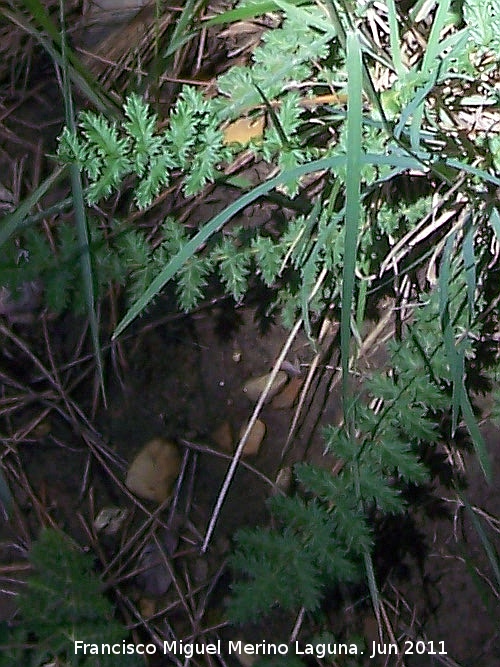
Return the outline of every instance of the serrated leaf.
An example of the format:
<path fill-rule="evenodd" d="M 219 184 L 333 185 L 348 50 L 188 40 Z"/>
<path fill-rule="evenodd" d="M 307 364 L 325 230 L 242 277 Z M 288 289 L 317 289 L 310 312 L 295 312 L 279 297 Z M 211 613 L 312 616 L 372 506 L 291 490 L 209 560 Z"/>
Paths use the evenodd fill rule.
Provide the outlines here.
<path fill-rule="evenodd" d="M 252 242 L 252 247 L 255 252 L 256 264 L 259 271 L 266 286 L 271 287 L 275 282 L 281 267 L 283 251 L 282 244 L 276 243 L 269 237 L 263 237 L 259 235 Z"/>
<path fill-rule="evenodd" d="M 214 263 L 218 266 L 219 274 L 223 283 L 236 301 L 240 300 L 246 292 L 247 283 L 247 279 L 250 269 L 250 253 L 248 249 L 242 250 L 237 249 L 232 241 L 226 238 L 222 243 L 214 252 L 211 258 Z"/>
<path fill-rule="evenodd" d="M 180 308 L 186 312 L 191 311 L 199 302 L 204 297 L 203 288 L 208 284 L 206 278 L 210 271 L 211 267 L 210 261 L 206 258 L 202 257 L 197 257 L 189 259 L 179 273 L 177 294 L 178 294 Z"/>

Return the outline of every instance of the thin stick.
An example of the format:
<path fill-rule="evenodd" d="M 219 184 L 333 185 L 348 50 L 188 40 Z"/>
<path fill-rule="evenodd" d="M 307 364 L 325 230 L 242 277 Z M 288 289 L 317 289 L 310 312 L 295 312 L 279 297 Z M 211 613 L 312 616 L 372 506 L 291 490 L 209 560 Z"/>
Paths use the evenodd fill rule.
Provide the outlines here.
<path fill-rule="evenodd" d="M 265 388 L 259 399 L 245 430 L 239 442 L 218 496 L 207 530 L 203 544 L 201 549 L 201 553 L 205 553 L 207 549 L 222 507 L 238 464 L 251 431 L 260 413 L 281 366 L 291 346 L 301 327 L 303 322 L 302 318 L 299 318 L 291 331 L 272 370 Z"/>
<path fill-rule="evenodd" d="M 285 359 L 303 323 L 303 319 L 299 318 L 290 333 L 271 372 L 266 386 L 259 399 L 246 428 L 238 444 L 232 461 L 222 485 L 207 530 L 201 550 L 202 554 L 206 552 L 221 510 L 238 464 L 251 431 L 260 413 L 281 366 Z M 317 292 L 320 288 L 327 274 L 325 267 L 320 274 L 308 298 L 308 303 L 312 300 Z"/>

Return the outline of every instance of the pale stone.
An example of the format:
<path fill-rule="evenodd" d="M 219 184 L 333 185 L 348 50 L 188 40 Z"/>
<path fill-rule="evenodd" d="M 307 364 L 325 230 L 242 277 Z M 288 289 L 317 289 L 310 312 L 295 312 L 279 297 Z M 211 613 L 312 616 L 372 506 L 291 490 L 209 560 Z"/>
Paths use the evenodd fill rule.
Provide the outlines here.
<path fill-rule="evenodd" d="M 126 485 L 131 492 L 140 497 L 160 504 L 169 498 L 181 467 L 181 458 L 177 446 L 173 443 L 162 438 L 155 438 L 146 444 L 137 455 L 130 466 L 126 479 Z"/>
<path fill-rule="evenodd" d="M 257 419 L 252 427 L 242 452 L 244 456 L 256 455 L 259 451 L 262 442 L 265 436 L 266 430 L 265 424 L 261 420 Z M 241 440 L 247 427 L 247 423 L 241 427 L 239 436 Z"/>
<path fill-rule="evenodd" d="M 272 404 L 272 408 L 277 409 L 288 409 L 293 407 L 304 381 L 301 377 L 293 377 L 285 388 L 278 394 L 274 398 Z"/>
<path fill-rule="evenodd" d="M 286 495 L 290 491 L 293 479 L 293 473 L 291 467 L 285 467 L 280 469 L 276 477 L 275 483 L 279 490 L 283 491 Z"/>
<path fill-rule="evenodd" d="M 229 422 L 225 420 L 213 431 L 212 435 L 212 439 L 221 451 L 231 454 L 233 453 L 233 439 L 231 426 Z"/>
<path fill-rule="evenodd" d="M 150 0 L 93 0 L 91 4 L 95 13 L 102 12 L 100 13 L 119 12 L 137 12 L 145 6 L 150 3 Z"/>
<path fill-rule="evenodd" d="M 251 401 L 257 401 L 260 397 L 266 386 L 272 373 L 269 373 L 264 375 L 249 379 L 243 386 L 243 391 Z M 278 372 L 271 386 L 268 394 L 266 398 L 266 402 L 272 399 L 283 388 L 287 381 L 288 375 L 283 371 L 278 371 Z"/>
<path fill-rule="evenodd" d="M 142 616 L 147 619 L 152 617 L 156 614 L 157 608 L 157 604 L 155 600 L 148 598 L 144 597 L 139 599 L 139 609 Z"/>
<path fill-rule="evenodd" d="M 114 535 L 118 533 L 129 514 L 128 510 L 115 507 L 106 507 L 100 511 L 94 522 L 94 526 L 97 532 L 103 531 L 107 535 Z"/>

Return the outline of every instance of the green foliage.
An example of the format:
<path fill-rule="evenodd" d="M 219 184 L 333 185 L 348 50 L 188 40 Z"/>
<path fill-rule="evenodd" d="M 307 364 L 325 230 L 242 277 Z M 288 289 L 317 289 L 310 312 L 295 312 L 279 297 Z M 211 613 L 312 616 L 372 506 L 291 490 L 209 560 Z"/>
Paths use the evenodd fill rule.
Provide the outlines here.
<path fill-rule="evenodd" d="M 55 661 L 73 667 L 110 667 L 125 665 L 132 667 L 141 663 L 133 656 L 93 655 L 75 654 L 74 641 L 79 640 L 88 643 L 120 644 L 129 637 L 126 628 L 116 620 L 111 602 L 103 595 L 100 581 L 93 569 L 93 560 L 91 555 L 83 553 L 63 534 L 53 529 L 45 529 L 33 545 L 30 558 L 34 571 L 30 576 L 18 599 L 20 619 L 8 642 L 19 647 L 8 649 L 0 656 L 10 665 L 15 664 L 36 667 Z M 31 648 L 21 648 L 24 644 Z"/>
<path fill-rule="evenodd" d="M 236 597 L 229 611 L 231 617 L 237 622 L 248 620 L 256 620 L 262 612 L 279 602 L 284 609 L 291 610 L 302 605 L 309 609 L 315 609 L 318 603 L 321 586 L 321 579 L 310 554 L 303 550 L 301 538 L 293 533 L 281 534 L 274 532 L 264 532 L 240 531 L 237 537 L 238 550 L 233 558 L 233 566 L 251 577 L 250 584 L 236 583 L 233 587 L 233 592 Z M 290 587 L 290 581 L 294 581 L 296 585 Z"/>
<path fill-rule="evenodd" d="M 125 285 L 133 307 L 179 253 L 184 253 L 183 266 L 176 271 L 178 303 L 185 312 L 199 305 L 214 273 L 227 293 L 240 302 L 258 274 L 275 295 L 271 309 L 281 310 L 283 322 L 291 324 L 300 313 L 310 331 L 309 314 L 319 314 L 327 303 L 337 303 L 342 287 L 346 220 L 360 217 L 359 234 L 352 233 L 347 275 L 353 275 L 351 263 L 355 259 L 364 274 L 378 268 L 380 249 L 394 244 L 421 221 L 431 200 L 424 195 L 411 204 L 400 202 L 397 209 L 384 203 L 366 209 L 351 201 L 348 216 L 344 205 L 346 161 L 350 151 L 345 110 L 334 103 L 317 105 L 311 112 L 302 103 L 317 92 L 334 89 L 341 98 L 347 91 L 348 70 L 352 68 L 346 60 L 345 40 L 331 14 L 314 5 L 296 6 L 280 0 L 282 19 L 280 25 L 263 33 L 261 44 L 254 51 L 248 66 L 232 66 L 216 80 L 216 95 L 208 98 L 191 86 L 184 86 L 167 119 L 160 126 L 157 114 L 135 93 L 123 103 L 123 118 L 120 122 L 87 110 L 79 115 L 76 132 L 65 129 L 60 138 L 58 154 L 61 162 L 75 164 L 87 177 L 86 203 L 94 204 L 123 188 L 124 181 L 131 185 L 136 206 L 146 209 L 175 178 L 187 196 L 195 195 L 220 178 L 224 166 L 245 149 L 283 174 L 282 189 L 294 196 L 301 186 L 301 179 L 286 174 L 314 158 L 339 158 L 335 173 L 335 196 L 328 200 L 328 187 L 320 197 L 321 215 L 292 218 L 280 234 L 261 233 L 219 236 L 200 246 L 196 252 L 184 250 L 192 237 L 176 223 L 165 222 L 162 247 L 150 248 L 151 239 L 137 230 L 122 230 L 117 222 L 105 231 L 97 220 L 89 220 L 94 285 L 99 296 L 105 295 L 111 282 Z M 458 31 L 459 19 L 443 0 L 435 18 L 429 50 L 407 70 L 400 64 L 400 73 L 391 89 L 382 93 L 381 103 L 394 126 L 381 122 L 377 106 L 361 116 L 360 187 L 373 189 L 387 178 L 416 164 L 404 156 L 403 146 L 420 142 L 431 147 L 419 158 L 433 163 L 433 142 L 440 139 L 435 103 L 425 108 L 429 120 L 423 133 L 421 109 L 437 84 L 477 72 L 478 44 L 493 49 L 498 31 L 488 29 L 487 15 L 496 26 L 497 3 L 464 2 L 463 13 L 466 28 Z M 45 286 L 46 305 L 59 312 L 66 307 L 81 308 L 80 284 L 73 260 L 84 252 L 73 238 L 64 242 L 65 226 L 53 230 L 54 242 L 50 248 L 40 230 L 18 235 L 0 261 L 0 282 L 14 293 L 19 285 L 40 275 Z M 224 124 L 262 110 L 267 107 L 267 120 L 262 139 L 243 146 L 224 144 Z M 329 272 L 314 300 L 308 298 L 323 268 Z M 488 139 L 493 148 L 488 160 L 496 161 L 495 136 Z M 440 37 L 440 25 L 452 30 L 450 37 Z M 175 250 L 168 240 L 171 233 L 180 240 Z M 385 158 L 393 151 L 393 167 Z M 365 12 L 355 10 L 362 20 Z"/>
<path fill-rule="evenodd" d="M 403 340 L 389 343 L 391 373 L 375 372 L 363 382 L 371 408 L 360 395 L 354 407 L 353 428 L 327 426 L 324 431 L 325 450 L 343 463 L 335 476 L 328 468 L 304 463 L 295 466 L 295 475 L 303 491 L 293 497 L 274 496 L 269 503 L 272 514 L 281 527 L 262 533 L 261 529 L 240 531 L 236 538 L 236 552 L 232 562 L 235 572 L 245 576 L 233 585 L 233 596 L 229 609 L 230 617 L 237 622 L 252 620 L 265 613 L 275 604 L 288 611 L 295 611 L 302 606 L 309 610 L 316 609 L 326 591 L 344 583 L 363 580 L 364 575 L 364 556 L 372 552 L 374 541 L 374 518 L 389 514 L 402 514 L 409 511 L 402 492 L 410 485 L 426 485 L 429 481 L 429 471 L 421 458 L 421 452 L 441 438 L 436 424 L 440 414 L 449 408 L 449 370 L 444 348 L 439 338 L 439 322 L 436 299 L 430 298 L 427 304 L 416 311 L 413 322 Z M 295 586 L 285 585 L 292 580 Z"/>
<path fill-rule="evenodd" d="M 303 21 L 303 16 L 293 16 L 289 13 L 279 28 L 266 32 L 263 36 L 263 44 L 255 49 L 252 55 L 251 67 L 234 66 L 216 80 L 221 96 L 216 103 L 223 119 L 235 119 L 245 112 L 263 103 L 257 85 L 269 100 L 275 99 L 288 87 L 291 82 L 307 80 L 312 74 L 314 60 L 320 61 L 328 56 L 328 45 L 335 37 L 335 32 L 322 11 L 311 5 L 304 12 L 308 20 Z M 280 117 L 285 135 L 290 137 L 297 122 L 296 111 L 291 114 L 291 125 L 286 122 L 286 111 Z M 312 24 L 316 19 L 317 25 Z"/>
<path fill-rule="evenodd" d="M 221 119 L 215 111 L 213 102 L 204 99 L 200 92 L 191 87 L 185 87 L 171 113 L 169 127 L 163 132 L 157 132 L 157 117 L 137 95 L 131 95 L 124 104 L 125 121 L 119 126 L 90 111 L 81 113 L 79 119 L 79 135 L 74 134 L 65 129 L 60 138 L 59 156 L 62 160 L 76 163 L 86 173 L 90 183 L 87 193 L 87 201 L 92 204 L 108 196 L 119 188 L 125 177 L 135 173 L 139 180 L 135 190 L 135 201 L 140 209 L 150 205 L 154 197 L 169 183 L 172 170 L 182 170 L 185 178 L 184 191 L 188 196 L 200 192 L 208 181 L 214 180 L 220 164 L 228 159 L 232 153 L 223 144 L 223 134 L 220 128 Z"/>
<path fill-rule="evenodd" d="M 469 29 L 471 44 L 475 50 L 479 47 L 481 49 L 487 48 L 498 52 L 500 48 L 500 2 L 497 0 L 488 0 L 484 1 L 476 0 L 465 0 L 463 4 L 463 17 Z"/>
<path fill-rule="evenodd" d="M 80 247 L 74 225 L 67 223 L 60 223 L 52 236 L 53 247 L 50 246 L 44 234 L 34 228 L 27 228 L 18 239 L 11 238 L 4 246 L 5 253 L 0 260 L 0 282 L 15 294 L 17 289 L 22 286 L 24 282 L 39 279 L 43 285 L 46 305 L 52 312 L 59 313 L 69 307 L 78 312 L 83 312 L 85 308 L 84 297 L 81 289 L 80 270 L 78 260 L 82 252 L 88 252 Z M 142 235 L 131 232 L 132 242 L 129 236 L 128 254 L 123 257 L 121 244 L 126 245 L 125 241 L 115 242 L 104 235 L 95 218 L 89 218 L 90 244 L 94 270 L 93 277 L 98 293 L 104 295 L 112 282 L 124 283 L 135 260 L 145 260 L 151 252 L 150 248 L 138 259 L 138 248 L 143 240 Z"/>
<path fill-rule="evenodd" d="M 234 66 L 217 79 L 219 96 L 209 100 L 191 86 L 184 86 L 170 114 L 168 125 L 162 132 L 157 130 L 158 118 L 135 93 L 128 98 L 123 107 L 126 120 L 119 125 L 91 112 L 81 112 L 76 135 L 66 128 L 61 135 L 58 154 L 61 161 L 75 163 L 88 176 L 87 202 L 94 203 L 116 191 L 126 177 L 133 174 L 138 180 L 134 193 L 137 206 L 145 209 L 170 181 L 172 172 L 179 171 L 184 182 L 184 193 L 188 196 L 200 193 L 207 183 L 215 181 L 220 167 L 242 148 L 224 146 L 223 124 L 262 104 L 262 93 L 268 101 L 277 98 L 291 81 L 304 81 L 312 72 L 312 58 L 323 59 L 328 56 L 328 43 L 336 36 L 318 8 L 308 8 L 306 24 L 301 15 L 285 19 L 281 27 L 263 34 L 263 45 L 253 52 L 251 67 Z M 271 162 L 275 158 L 283 170 L 305 161 L 309 151 L 294 140 L 301 125 L 300 117 L 303 112 L 299 105 L 299 93 L 292 92 L 283 95 L 277 114 L 280 132 L 272 124 L 267 128 L 262 145 L 253 145 L 254 152 Z M 290 182 L 289 187 L 294 191 L 298 184 Z M 287 138 L 286 146 L 282 140 L 281 133 Z"/>

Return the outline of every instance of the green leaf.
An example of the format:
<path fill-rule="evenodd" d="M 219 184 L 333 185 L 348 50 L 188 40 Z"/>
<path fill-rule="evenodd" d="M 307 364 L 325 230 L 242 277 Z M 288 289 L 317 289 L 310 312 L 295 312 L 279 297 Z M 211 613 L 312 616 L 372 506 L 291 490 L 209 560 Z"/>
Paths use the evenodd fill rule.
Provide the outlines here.
<path fill-rule="evenodd" d="M 312 611 L 318 607 L 322 585 L 321 578 L 309 555 L 301 546 L 299 538 L 291 534 L 281 534 L 272 532 L 240 530 L 236 536 L 237 549 L 231 559 L 231 563 L 234 569 L 247 575 L 249 582 L 236 582 L 232 587 L 233 594 L 228 609 L 229 616 L 237 623 L 255 620 L 277 603 L 284 609 L 290 611 L 301 606 Z M 294 581 L 294 586 L 290 586 L 290 581 Z"/>
<path fill-rule="evenodd" d="M 344 259 L 342 281 L 341 332 L 342 397 L 345 423 L 350 422 L 348 413 L 350 402 L 348 385 L 350 352 L 350 330 L 355 281 L 356 256 L 360 215 L 360 202 L 362 151 L 361 145 L 362 139 L 362 92 L 363 88 L 362 59 L 359 42 L 356 33 L 348 32 L 347 39 L 348 105 L 347 116 L 347 142 L 349 147 L 346 164 L 346 197 Z"/>
<path fill-rule="evenodd" d="M 212 268 L 211 261 L 203 257 L 193 257 L 183 266 L 179 273 L 177 290 L 179 298 L 179 304 L 182 310 L 189 312 L 195 307 L 203 297 L 203 289 L 207 284 L 206 278 Z"/>
<path fill-rule="evenodd" d="M 274 243 L 270 237 L 263 237 L 259 235 L 252 240 L 251 248 L 255 251 L 255 256 L 258 269 L 262 277 L 263 282 L 269 287 L 273 287 L 281 267 L 283 256 L 282 243 Z"/>
<path fill-rule="evenodd" d="M 212 254 L 212 261 L 217 264 L 220 276 L 226 288 L 232 295 L 235 301 L 239 301 L 246 292 L 247 282 L 247 276 L 250 270 L 250 254 L 248 250 L 241 250 L 236 248 L 234 243 L 231 239 L 225 238 Z"/>

